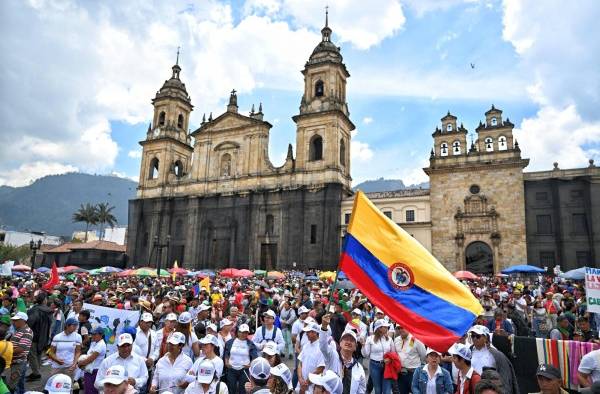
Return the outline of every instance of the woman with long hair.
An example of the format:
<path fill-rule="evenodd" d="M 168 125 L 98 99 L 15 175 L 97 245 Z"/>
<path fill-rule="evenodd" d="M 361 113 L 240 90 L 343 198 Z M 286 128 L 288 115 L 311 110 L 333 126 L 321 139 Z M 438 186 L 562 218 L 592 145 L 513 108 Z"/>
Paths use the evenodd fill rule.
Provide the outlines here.
<path fill-rule="evenodd" d="M 185 337 L 185 343 L 183 349 L 184 354 L 188 355 L 192 360 L 200 356 L 200 348 L 197 337 L 191 325 L 192 318 L 190 312 L 184 312 L 179 315 L 177 322 L 177 325 L 175 331 L 182 333 Z"/>
<path fill-rule="evenodd" d="M 288 367 L 284 363 L 280 363 L 275 366 L 272 366 L 270 371 L 271 373 L 271 378 L 269 379 L 268 386 L 272 394 L 290 394 L 293 392 L 292 381 L 292 374 Z"/>
<path fill-rule="evenodd" d="M 362 349 L 362 356 L 369 359 L 369 369 L 375 394 L 391 394 L 392 379 L 384 379 L 384 368 L 385 364 L 384 355 L 394 350 L 394 343 L 388 336 L 388 323 L 383 319 L 377 319 L 373 325 L 373 334 L 368 337 L 364 342 Z"/>

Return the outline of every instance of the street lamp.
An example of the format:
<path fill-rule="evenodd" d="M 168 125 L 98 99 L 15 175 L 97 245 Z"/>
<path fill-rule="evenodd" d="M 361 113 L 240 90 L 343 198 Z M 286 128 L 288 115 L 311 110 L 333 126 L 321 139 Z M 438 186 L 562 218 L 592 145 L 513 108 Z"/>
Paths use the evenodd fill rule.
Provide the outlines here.
<path fill-rule="evenodd" d="M 32 252 L 31 263 L 31 270 L 32 274 L 35 267 L 35 260 L 37 252 L 41 247 L 42 243 L 42 239 L 40 239 L 36 242 L 35 243 L 32 239 L 29 244 L 29 245 Z"/>
<path fill-rule="evenodd" d="M 158 252 L 157 259 L 157 265 L 156 263 L 157 271 L 157 278 L 160 278 L 160 274 L 162 255 L 162 251 L 165 247 L 167 250 L 167 259 L 168 257 L 169 248 L 170 242 L 170 235 L 166 235 L 166 242 L 162 244 L 159 242 L 159 238 L 158 235 L 155 235 L 154 240 L 154 248 L 156 248 Z"/>

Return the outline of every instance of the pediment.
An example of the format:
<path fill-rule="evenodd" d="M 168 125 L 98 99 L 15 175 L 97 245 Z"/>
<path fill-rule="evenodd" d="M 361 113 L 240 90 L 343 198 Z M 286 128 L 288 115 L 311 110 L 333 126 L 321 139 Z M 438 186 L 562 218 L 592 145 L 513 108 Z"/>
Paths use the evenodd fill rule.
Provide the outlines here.
<path fill-rule="evenodd" d="M 219 144 L 215 146 L 214 151 L 218 151 L 235 149 L 239 149 L 240 147 L 241 146 L 237 143 L 233 141 L 224 141 L 226 142 L 219 143 Z"/>
<path fill-rule="evenodd" d="M 197 133 L 206 131 L 215 132 L 226 131 L 234 129 L 241 129 L 249 127 L 254 127 L 258 125 L 270 128 L 272 127 L 270 123 L 257 119 L 256 119 L 233 112 L 226 112 L 213 120 L 204 124 L 191 135 L 193 135 Z"/>

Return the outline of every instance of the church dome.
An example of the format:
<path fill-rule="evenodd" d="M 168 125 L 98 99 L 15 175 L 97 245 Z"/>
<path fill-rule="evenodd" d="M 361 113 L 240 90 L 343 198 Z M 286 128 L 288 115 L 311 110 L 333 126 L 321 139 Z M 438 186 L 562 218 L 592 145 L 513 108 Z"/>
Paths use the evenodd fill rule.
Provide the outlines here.
<path fill-rule="evenodd" d="M 189 103 L 191 100 L 188 94 L 184 83 L 180 80 L 179 75 L 181 71 L 181 67 L 177 64 L 172 67 L 173 73 L 171 78 L 165 81 L 162 87 L 158 91 L 154 100 L 157 100 L 163 98 L 178 98 Z"/>
<path fill-rule="evenodd" d="M 330 61 L 337 62 L 341 63 L 343 59 L 340 52 L 340 48 L 335 45 L 331 40 L 331 36 L 332 32 L 328 25 L 328 16 L 326 12 L 326 20 L 325 27 L 321 30 L 322 36 L 322 41 L 316 46 L 311 55 L 309 59 L 308 64 L 312 64 L 326 61 Z"/>

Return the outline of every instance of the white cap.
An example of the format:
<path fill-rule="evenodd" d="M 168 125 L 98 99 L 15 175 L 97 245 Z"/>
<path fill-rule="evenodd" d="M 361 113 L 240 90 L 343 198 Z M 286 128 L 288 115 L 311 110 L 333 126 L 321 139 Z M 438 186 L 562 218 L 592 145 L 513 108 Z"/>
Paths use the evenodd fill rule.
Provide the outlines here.
<path fill-rule="evenodd" d="M 274 311 L 269 309 L 270 310 L 264 311 L 262 315 L 264 316 L 268 316 L 274 319 L 276 318 L 276 315 Z"/>
<path fill-rule="evenodd" d="M 71 393 L 72 387 L 72 382 L 71 378 L 67 375 L 63 374 L 57 374 L 50 377 L 47 382 L 44 389 L 50 394 L 67 393 Z"/>
<path fill-rule="evenodd" d="M 309 374 L 309 381 L 314 384 L 323 387 L 327 391 L 332 394 L 342 394 L 343 388 L 342 379 L 336 374 L 331 370 L 326 370 L 324 374 L 321 375 L 317 374 Z"/>
<path fill-rule="evenodd" d="M 211 307 L 212 306 L 203 303 L 199 305 L 199 310 L 202 311 L 206 311 L 210 309 Z"/>
<path fill-rule="evenodd" d="M 125 344 L 133 344 L 134 341 L 130 333 L 124 333 L 118 336 L 117 346 L 121 346 Z"/>
<path fill-rule="evenodd" d="M 458 356 L 466 360 L 470 361 L 472 356 L 471 350 L 465 345 L 461 343 L 456 343 L 448 350 L 449 354 Z"/>
<path fill-rule="evenodd" d="M 203 359 L 198 366 L 197 374 L 195 379 L 200 383 L 208 384 L 212 382 L 214 378 L 215 374 L 215 367 L 212 361 L 208 359 Z"/>
<path fill-rule="evenodd" d="M 24 312 L 18 312 L 10 319 L 13 320 L 22 320 L 27 321 L 28 319 L 28 315 Z"/>
<path fill-rule="evenodd" d="M 472 332 L 476 334 L 483 335 L 489 335 L 490 333 L 488 328 L 482 325 L 474 325 L 474 326 L 470 328 L 468 332 L 470 333 Z"/>
<path fill-rule="evenodd" d="M 270 376 L 270 370 L 271 368 L 269 362 L 265 358 L 261 357 L 257 357 L 251 362 L 250 369 L 250 375 L 255 379 L 268 379 Z"/>
<path fill-rule="evenodd" d="M 362 311 L 360 309 L 356 308 L 353 311 L 352 309 L 352 314 L 358 315 L 362 315 Z"/>
<path fill-rule="evenodd" d="M 348 335 L 352 337 L 355 341 L 357 340 L 357 336 L 355 332 L 355 331 L 346 329 L 342 334 L 340 338 L 340 341 L 344 336 Z"/>
<path fill-rule="evenodd" d="M 298 309 L 298 314 L 307 313 L 311 312 L 310 311 L 308 308 L 303 305 L 299 308 Z"/>
<path fill-rule="evenodd" d="M 429 348 L 429 346 L 426 350 L 426 355 L 428 355 L 432 353 L 436 353 L 437 355 L 442 356 L 442 354 L 438 351 L 432 348 Z"/>
<path fill-rule="evenodd" d="M 270 371 L 271 375 L 277 376 L 281 377 L 288 386 L 288 390 L 293 388 L 292 383 L 292 374 L 290 370 L 287 366 L 286 364 L 282 363 L 276 366 L 272 367 L 271 367 Z"/>
<path fill-rule="evenodd" d="M 174 313 L 170 313 L 166 316 L 165 320 L 173 321 L 177 321 L 177 315 Z"/>
<path fill-rule="evenodd" d="M 238 332 L 250 332 L 250 330 L 248 324 L 241 324 L 238 329 Z"/>
<path fill-rule="evenodd" d="M 182 324 L 186 324 L 191 322 L 192 318 L 191 314 L 188 312 L 183 312 L 179 315 L 178 320 L 178 322 Z"/>
<path fill-rule="evenodd" d="M 226 318 L 223 318 L 220 322 L 220 326 L 221 328 L 228 325 L 232 325 L 233 323 L 232 321 Z"/>
<path fill-rule="evenodd" d="M 216 347 L 218 347 L 218 342 L 217 337 L 211 334 L 206 334 L 204 337 L 199 340 L 199 343 L 202 344 L 211 344 L 215 346 Z"/>
<path fill-rule="evenodd" d="M 179 332 L 175 331 L 177 332 L 172 332 L 169 336 L 167 342 L 175 345 L 184 344 L 185 344 L 186 340 L 185 336 L 183 333 Z"/>
<path fill-rule="evenodd" d="M 213 323 L 209 323 L 206 327 L 207 331 L 209 329 L 214 331 L 216 333 L 218 331 L 217 326 Z"/>
<path fill-rule="evenodd" d="M 262 352 L 267 354 L 267 355 L 271 356 L 279 354 L 278 348 L 276 343 L 272 341 L 268 341 L 265 345 L 262 351 Z"/>
<path fill-rule="evenodd" d="M 374 322 L 373 329 L 375 332 L 378 328 L 383 327 L 388 327 L 388 323 L 383 319 L 379 319 Z"/>
<path fill-rule="evenodd" d="M 309 332 L 311 331 L 320 332 L 320 328 L 318 324 L 315 322 L 309 322 L 303 329 L 304 332 Z"/>
<path fill-rule="evenodd" d="M 141 321 L 146 322 L 153 322 L 153 317 L 150 313 L 146 312 L 141 315 Z"/>
<path fill-rule="evenodd" d="M 128 379 L 128 372 L 123 366 L 119 365 L 113 365 L 107 369 L 104 377 L 101 381 L 102 386 L 106 383 L 116 385 L 120 384 Z"/>

